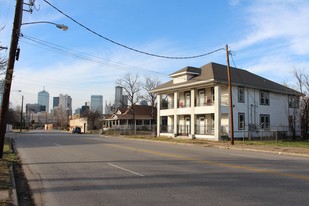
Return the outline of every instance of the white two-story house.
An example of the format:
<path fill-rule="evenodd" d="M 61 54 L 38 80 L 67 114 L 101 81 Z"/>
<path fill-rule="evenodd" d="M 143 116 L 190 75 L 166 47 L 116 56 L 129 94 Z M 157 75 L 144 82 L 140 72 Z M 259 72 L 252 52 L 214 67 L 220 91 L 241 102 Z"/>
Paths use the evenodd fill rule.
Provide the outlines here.
<path fill-rule="evenodd" d="M 223 137 L 227 137 L 229 133 L 229 117 L 230 113 L 228 89 L 227 66 L 215 63 L 210 63 L 199 68 L 191 67 L 186 67 L 170 75 L 172 80 L 159 86 L 152 91 L 157 94 L 157 134 L 160 136 L 187 136 L 191 138 L 204 138 L 218 141 Z M 271 131 L 279 131 L 287 135 L 295 134 L 300 136 L 300 115 L 299 100 L 302 94 L 294 90 L 244 70 L 231 67 L 232 98 L 233 102 L 233 116 L 234 138 L 249 137 L 259 137 L 262 133 L 271 135 Z"/>

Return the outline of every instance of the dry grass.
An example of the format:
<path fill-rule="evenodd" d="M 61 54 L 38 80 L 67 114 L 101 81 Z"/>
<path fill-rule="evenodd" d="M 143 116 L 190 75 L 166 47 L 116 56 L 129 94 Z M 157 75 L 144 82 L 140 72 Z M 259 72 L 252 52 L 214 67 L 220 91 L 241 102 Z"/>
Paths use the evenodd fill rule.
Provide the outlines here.
<path fill-rule="evenodd" d="M 16 162 L 17 160 L 16 154 L 11 151 L 10 150 L 10 144 L 8 140 L 6 140 L 5 143 L 3 157 L 4 158 L 0 160 L 0 172 L 1 170 L 0 177 L 0 190 L 9 190 L 13 187 L 11 174 L 10 170 L 10 166 Z M 10 205 L 10 199 L 3 199 L 5 200 L 0 200 L 0 206 L 3 206 Z"/>

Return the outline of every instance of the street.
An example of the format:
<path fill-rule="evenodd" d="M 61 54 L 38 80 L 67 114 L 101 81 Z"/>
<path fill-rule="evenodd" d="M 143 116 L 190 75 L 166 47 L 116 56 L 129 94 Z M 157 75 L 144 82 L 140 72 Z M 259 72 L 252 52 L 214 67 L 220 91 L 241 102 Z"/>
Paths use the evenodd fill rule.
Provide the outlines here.
<path fill-rule="evenodd" d="M 37 205 L 55 206 L 64 205 L 181 205 L 275 205 L 306 205 L 309 201 L 309 158 L 295 157 L 273 154 L 212 148 L 195 145 L 175 144 L 141 140 L 135 140 L 116 137 L 105 137 L 100 135 L 80 134 L 75 134 L 59 132 L 33 131 L 35 132 L 15 133 L 9 134 L 15 141 L 18 153 L 22 160 L 25 171 Z"/>

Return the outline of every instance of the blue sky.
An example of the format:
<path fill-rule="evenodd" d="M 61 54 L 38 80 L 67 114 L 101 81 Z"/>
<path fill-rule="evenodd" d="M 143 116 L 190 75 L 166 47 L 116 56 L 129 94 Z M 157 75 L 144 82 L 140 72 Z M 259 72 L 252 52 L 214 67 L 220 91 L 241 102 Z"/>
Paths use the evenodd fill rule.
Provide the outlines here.
<path fill-rule="evenodd" d="M 292 86 L 296 83 L 292 73 L 294 67 L 307 72 L 309 67 L 309 28 L 308 24 L 309 14 L 309 1 L 305 0 L 199 0 L 94 0 L 86 1 L 48 0 L 55 6 L 79 22 L 101 35 L 120 43 L 142 51 L 169 56 L 190 56 L 206 53 L 221 48 L 228 44 L 233 54 L 231 65 L 244 69 L 274 81 L 281 83 L 285 82 Z M 225 52 L 221 51 L 201 58 L 181 60 L 162 59 L 141 54 L 128 50 L 105 40 L 88 31 L 69 19 L 42 0 L 36 0 L 32 15 L 24 11 L 23 22 L 48 21 L 67 25 L 70 29 L 64 32 L 49 24 L 23 25 L 21 31 L 24 36 L 20 38 L 19 44 L 21 49 L 20 60 L 16 62 L 11 97 L 11 101 L 14 106 L 20 104 L 21 94 L 15 91 L 20 89 L 25 98 L 25 103 L 37 103 L 37 93 L 44 88 L 50 93 L 51 98 L 60 94 L 69 94 L 73 100 L 73 110 L 81 106 L 86 102 L 90 102 L 90 95 L 103 95 L 105 101 L 113 101 L 114 95 L 115 80 L 121 78 L 125 73 L 139 74 L 140 80 L 147 76 L 157 77 L 163 83 L 169 80 L 168 75 L 186 66 L 192 66 L 199 67 L 210 62 L 226 64 Z M 15 5 L 15 0 L 1 0 L 0 13 L 0 26 L 5 28 L 0 32 L 0 42 L 2 46 L 9 46 Z M 7 57 L 9 52 L 1 51 L 2 56 Z"/>

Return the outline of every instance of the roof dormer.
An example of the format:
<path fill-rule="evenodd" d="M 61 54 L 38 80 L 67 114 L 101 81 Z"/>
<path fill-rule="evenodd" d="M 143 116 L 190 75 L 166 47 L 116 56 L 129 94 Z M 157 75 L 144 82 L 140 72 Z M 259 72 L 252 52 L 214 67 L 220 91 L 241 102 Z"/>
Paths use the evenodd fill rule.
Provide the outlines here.
<path fill-rule="evenodd" d="M 200 75 L 201 71 L 201 69 L 193 67 L 188 66 L 174 73 L 170 74 L 170 77 L 173 78 L 173 83 L 175 84 L 185 82 L 191 79 L 196 76 Z"/>

